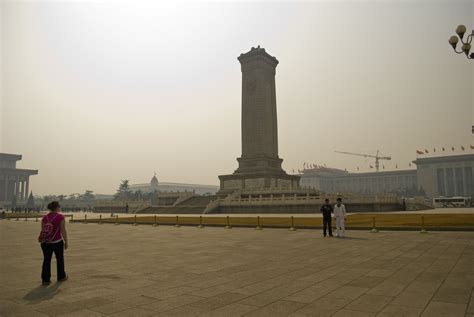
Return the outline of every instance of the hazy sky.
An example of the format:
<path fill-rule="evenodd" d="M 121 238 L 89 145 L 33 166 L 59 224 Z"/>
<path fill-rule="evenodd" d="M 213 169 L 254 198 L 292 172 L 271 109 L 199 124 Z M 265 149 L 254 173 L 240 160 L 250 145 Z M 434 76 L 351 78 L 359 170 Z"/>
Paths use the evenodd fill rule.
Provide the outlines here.
<path fill-rule="evenodd" d="M 113 193 L 121 179 L 130 179 L 132 183 L 148 182 L 156 170 L 160 181 L 218 184 L 217 175 L 231 173 L 237 166 L 236 157 L 240 156 L 241 71 L 236 56 L 259 44 L 280 61 L 276 74 L 280 156 L 287 171 L 302 168 L 302 162 L 312 162 L 354 171 L 358 165 L 361 171 L 369 171 L 371 160 L 334 153 L 334 150 L 368 153 L 378 150 L 394 159 L 384 163 L 386 169 L 407 168 L 417 149 L 429 149 L 474 144 L 470 126 L 474 124 L 474 62 L 454 53 L 447 42 L 459 23 L 474 29 L 474 1 L 378 1 L 222 3 L 183 3 L 153 4 L 149 2 L 27 2 L 3 1 L 1 5 L 1 84 L 0 151 L 24 155 L 19 167 L 39 169 L 39 175 L 32 177 L 32 188 L 35 194 L 84 192 L 87 188 L 99 193 Z"/>

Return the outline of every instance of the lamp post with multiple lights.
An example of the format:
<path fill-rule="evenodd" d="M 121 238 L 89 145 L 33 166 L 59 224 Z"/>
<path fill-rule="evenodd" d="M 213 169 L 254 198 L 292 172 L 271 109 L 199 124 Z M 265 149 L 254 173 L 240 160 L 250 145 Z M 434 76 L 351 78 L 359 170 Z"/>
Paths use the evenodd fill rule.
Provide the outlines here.
<path fill-rule="evenodd" d="M 451 36 L 448 41 L 449 43 L 457 54 L 461 54 L 464 53 L 468 59 L 474 59 L 474 52 L 470 53 L 472 39 L 474 38 L 474 30 L 472 30 L 471 34 L 467 35 L 465 39 L 464 36 L 466 32 L 466 27 L 463 25 L 459 25 L 456 29 L 456 34 L 459 36 Z M 459 41 L 460 40 L 462 44 L 461 49 L 462 50 L 458 52 L 456 48 Z"/>

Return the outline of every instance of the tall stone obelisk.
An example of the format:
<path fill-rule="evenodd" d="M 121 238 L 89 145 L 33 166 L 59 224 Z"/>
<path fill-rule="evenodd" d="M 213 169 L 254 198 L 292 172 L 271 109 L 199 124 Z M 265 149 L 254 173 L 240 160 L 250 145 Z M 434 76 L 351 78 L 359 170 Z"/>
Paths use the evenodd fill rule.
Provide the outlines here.
<path fill-rule="evenodd" d="M 239 189 L 288 188 L 297 188 L 299 184 L 299 176 L 289 175 L 281 168 L 282 160 L 278 155 L 278 137 L 275 81 L 275 69 L 279 62 L 276 58 L 270 55 L 259 46 L 238 57 L 241 64 L 242 78 L 242 120 L 241 124 L 242 134 L 242 155 L 238 159 L 239 167 L 232 175 L 220 175 L 220 192 L 223 193 Z"/>

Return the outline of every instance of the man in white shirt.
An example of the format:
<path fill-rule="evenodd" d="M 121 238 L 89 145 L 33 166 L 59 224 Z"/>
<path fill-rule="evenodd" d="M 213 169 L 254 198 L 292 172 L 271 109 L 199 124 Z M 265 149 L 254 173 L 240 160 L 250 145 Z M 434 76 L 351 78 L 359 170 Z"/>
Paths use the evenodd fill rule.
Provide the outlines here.
<path fill-rule="evenodd" d="M 341 198 L 337 198 L 337 202 L 335 206 L 334 207 L 334 214 L 336 225 L 336 237 L 344 237 L 345 233 L 345 224 L 344 224 L 346 216 L 346 211 L 345 207 L 341 202 Z"/>

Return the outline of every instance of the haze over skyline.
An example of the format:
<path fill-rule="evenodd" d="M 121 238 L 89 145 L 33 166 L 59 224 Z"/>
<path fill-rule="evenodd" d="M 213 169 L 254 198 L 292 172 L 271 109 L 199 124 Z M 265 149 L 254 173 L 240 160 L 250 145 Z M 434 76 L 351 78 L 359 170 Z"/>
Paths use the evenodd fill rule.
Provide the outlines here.
<path fill-rule="evenodd" d="M 218 175 L 230 173 L 238 166 L 235 158 L 241 155 L 240 107 L 241 103 L 241 73 L 237 56 L 259 44 L 280 61 L 276 71 L 276 85 L 280 157 L 284 159 L 283 167 L 290 173 L 308 162 L 355 171 L 370 171 L 371 160 L 334 153 L 335 150 L 375 154 L 376 149 L 392 157 L 392 161 L 383 163 L 387 170 L 411 168 L 407 164 L 416 158 L 415 150 L 448 148 L 446 154 L 473 153 L 467 147 L 465 152 L 452 152 L 450 148 L 474 144 L 471 128 L 474 123 L 474 64 L 463 56 L 454 54 L 447 41 L 458 24 L 465 24 L 469 30 L 474 29 L 474 1 L 360 2 L 248 3 L 186 3 L 170 4 L 94 2 L 90 3 L 44 2 L 7 2 L 1 3 L 1 71 L 0 152 L 23 154 L 19 168 L 38 169 L 40 174 L 31 178 L 31 187 L 35 194 L 66 194 L 90 189 L 98 193 L 113 194 L 121 179 L 128 179 L 133 183 L 148 182 L 156 170 L 160 181 L 211 184 L 218 184 Z"/>

